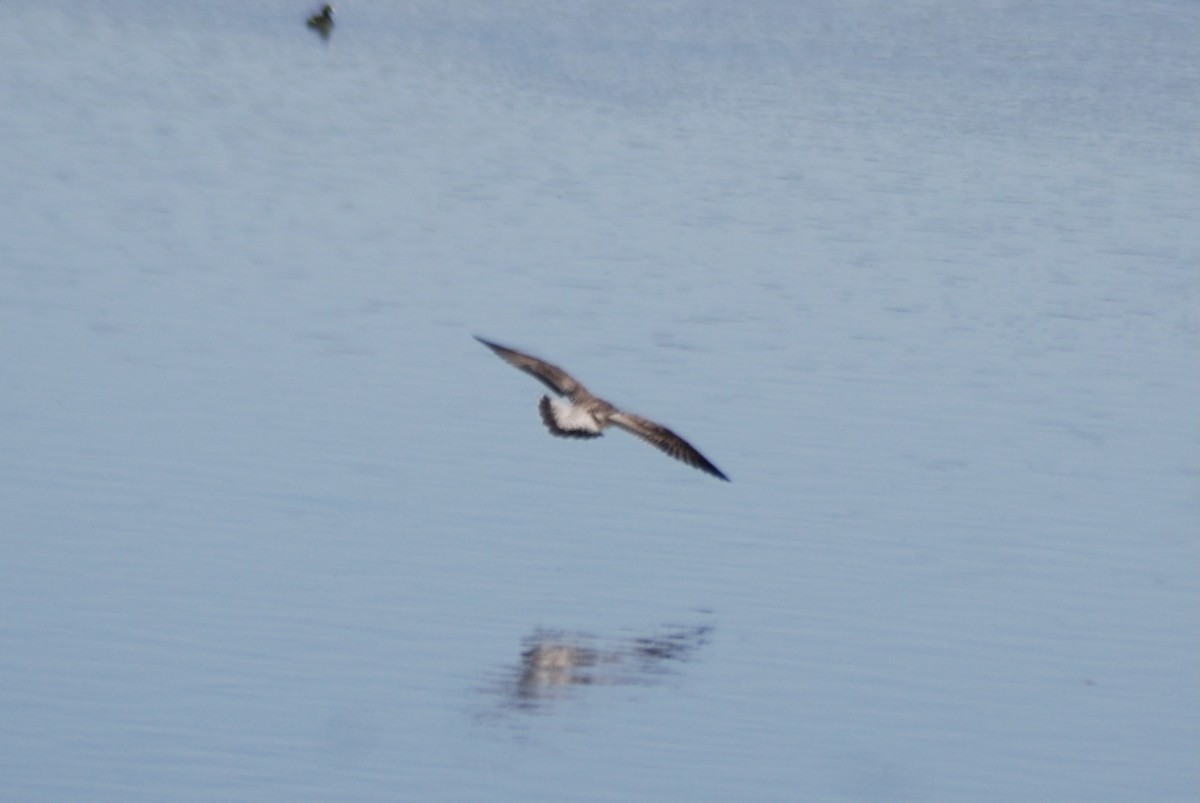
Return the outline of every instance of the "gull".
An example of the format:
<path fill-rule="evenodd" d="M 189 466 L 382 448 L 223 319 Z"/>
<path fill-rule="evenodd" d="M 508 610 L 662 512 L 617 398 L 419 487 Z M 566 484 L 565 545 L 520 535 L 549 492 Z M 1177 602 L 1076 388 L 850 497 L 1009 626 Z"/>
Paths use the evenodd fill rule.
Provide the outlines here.
<path fill-rule="evenodd" d="M 727 482 L 729 478 L 689 443 L 669 429 L 645 418 L 619 409 L 610 403 L 593 395 L 583 385 L 557 366 L 533 356 L 492 342 L 476 335 L 476 339 L 509 364 L 535 377 L 558 395 L 567 397 L 569 403 L 543 395 L 538 404 L 542 420 L 553 436 L 591 439 L 601 436 L 604 428 L 613 425 L 637 436 L 674 458 Z"/>

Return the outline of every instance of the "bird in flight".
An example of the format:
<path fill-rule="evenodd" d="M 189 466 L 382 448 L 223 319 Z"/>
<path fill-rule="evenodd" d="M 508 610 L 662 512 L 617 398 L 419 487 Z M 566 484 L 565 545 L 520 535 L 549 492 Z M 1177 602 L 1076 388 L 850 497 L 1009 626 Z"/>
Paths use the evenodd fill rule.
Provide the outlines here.
<path fill-rule="evenodd" d="M 569 403 L 543 395 L 537 405 L 543 421 L 552 434 L 559 437 L 592 438 L 601 436 L 604 428 L 614 425 L 641 438 L 672 457 L 728 482 L 729 478 L 690 444 L 672 431 L 652 421 L 622 410 L 590 393 L 584 386 L 557 366 L 525 353 L 496 344 L 476 335 L 477 340 L 488 347 L 507 363 L 535 377 L 559 396 L 565 396 Z"/>

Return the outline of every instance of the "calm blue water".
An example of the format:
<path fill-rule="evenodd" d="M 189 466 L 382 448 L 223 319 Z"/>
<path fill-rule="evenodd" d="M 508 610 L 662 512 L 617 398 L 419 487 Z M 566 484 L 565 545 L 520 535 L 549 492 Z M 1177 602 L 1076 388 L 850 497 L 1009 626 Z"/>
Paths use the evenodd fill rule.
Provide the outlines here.
<path fill-rule="evenodd" d="M 990 6 L 811 3 L 359 3 L 341 6 L 328 44 L 302 25 L 311 9 L 286 3 L 51 2 L 8 8 L 0 54 L 0 798 L 17 801 L 358 800 L 1194 800 L 1200 793 L 1200 418 L 1198 55 L 1200 12 L 1194 3 L 1063 2 Z M 600 395 L 678 430 L 732 477 L 722 484 L 617 431 L 591 443 L 549 438 L 537 417 L 540 384 L 499 361 L 470 336 L 477 333 L 559 362 Z"/>

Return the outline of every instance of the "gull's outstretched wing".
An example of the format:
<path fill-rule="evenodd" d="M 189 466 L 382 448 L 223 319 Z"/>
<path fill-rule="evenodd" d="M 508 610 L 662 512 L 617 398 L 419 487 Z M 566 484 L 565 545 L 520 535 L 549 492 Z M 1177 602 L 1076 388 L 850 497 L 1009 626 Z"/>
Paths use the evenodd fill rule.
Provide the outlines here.
<path fill-rule="evenodd" d="M 489 341 L 476 335 L 475 339 L 488 347 L 509 364 L 533 376 L 543 383 L 557 394 L 568 396 L 580 391 L 586 392 L 582 385 L 559 367 L 543 360 Z"/>
<path fill-rule="evenodd" d="M 627 412 L 617 411 L 609 415 L 609 422 L 639 437 L 674 458 L 728 482 L 729 478 L 689 443 L 669 429 L 649 420 Z"/>

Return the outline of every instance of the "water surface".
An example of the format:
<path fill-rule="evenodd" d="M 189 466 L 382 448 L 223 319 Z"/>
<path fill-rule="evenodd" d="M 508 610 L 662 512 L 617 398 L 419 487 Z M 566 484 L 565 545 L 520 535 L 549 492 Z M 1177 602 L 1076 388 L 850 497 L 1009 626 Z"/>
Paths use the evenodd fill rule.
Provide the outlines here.
<path fill-rule="evenodd" d="M 3 157 L 0 293 L 0 787 L 10 800 L 1192 800 L 1200 791 L 1197 421 L 1197 10 L 1189 3 L 1057 3 L 969 9 L 871 3 L 613 4 L 363 3 L 341 8 L 328 43 L 305 28 L 306 7 L 108 0 L 82 8 L 52 1 L 13 9 L 0 39 Z M 495 359 L 471 334 L 522 347 L 565 366 L 601 396 L 678 430 L 733 478 L 722 484 L 618 432 L 586 444 L 549 438 L 534 408 L 543 387 Z M 539 643 L 579 662 L 530 668 Z"/>

